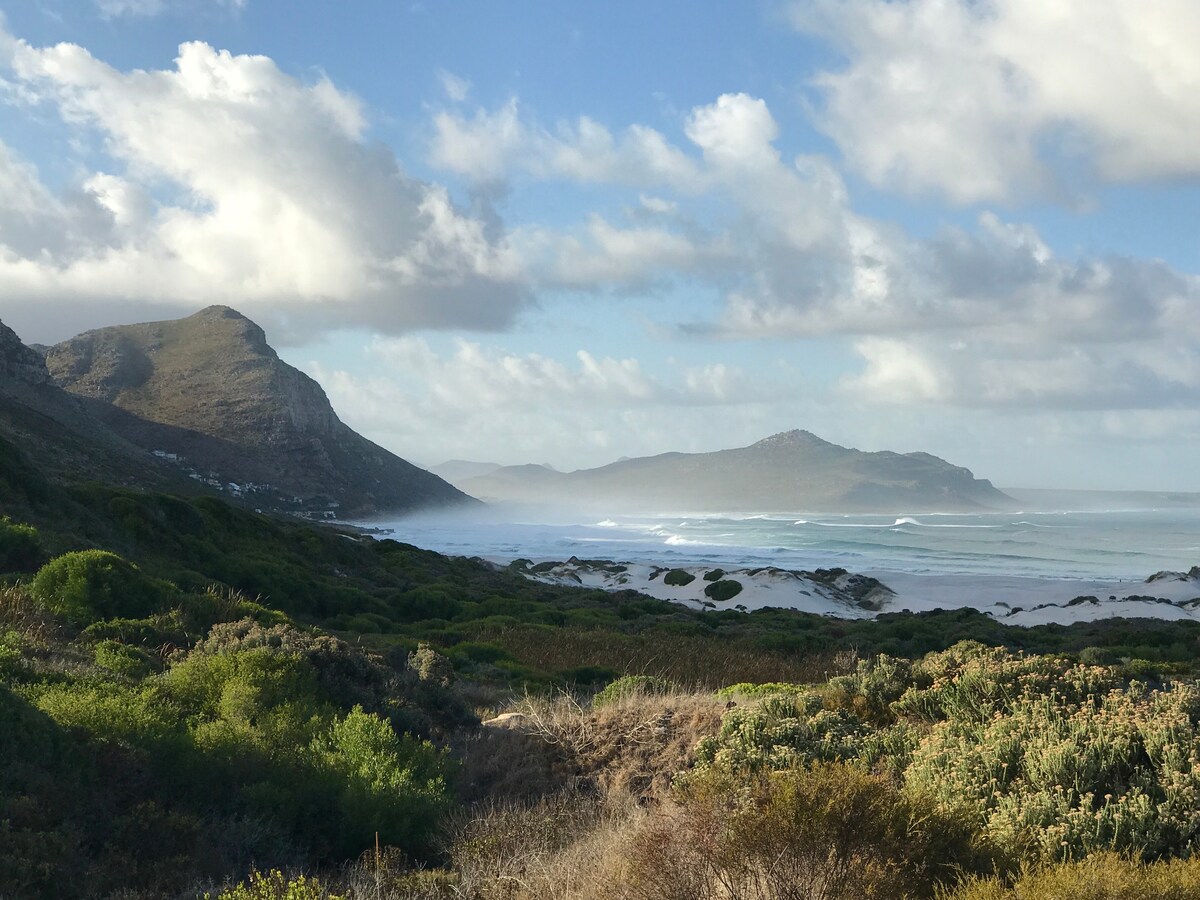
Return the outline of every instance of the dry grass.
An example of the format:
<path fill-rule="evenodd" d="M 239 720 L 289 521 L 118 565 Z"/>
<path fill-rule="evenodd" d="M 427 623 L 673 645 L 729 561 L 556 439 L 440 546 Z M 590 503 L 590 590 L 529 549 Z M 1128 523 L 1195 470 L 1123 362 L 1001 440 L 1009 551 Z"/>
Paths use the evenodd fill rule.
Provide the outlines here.
<path fill-rule="evenodd" d="M 534 737 L 554 748 L 580 789 L 597 791 L 604 796 L 630 796 L 641 802 L 654 801 L 665 794 L 675 773 L 690 767 L 694 761 L 694 748 L 701 738 L 717 733 L 726 704 L 709 693 L 680 691 L 655 693 L 631 692 L 597 709 L 588 708 L 568 693 L 547 699 L 527 695 L 514 704 L 502 726 Z"/>
<path fill-rule="evenodd" d="M 502 802 L 531 801 L 566 790 L 608 797 L 632 796 L 639 802 L 653 802 L 665 794 L 675 773 L 693 765 L 695 747 L 701 738 L 716 734 L 726 703 L 705 692 L 676 691 L 664 693 L 631 693 L 596 710 L 566 692 L 549 698 L 527 695 L 509 703 L 477 733 L 461 742 L 462 771 L 459 780 L 461 798 L 469 804 L 486 798 Z"/>
<path fill-rule="evenodd" d="M 565 789 L 571 780 L 569 759 L 561 748 L 524 729 L 519 722 L 487 725 L 475 733 L 462 738 L 456 745 L 462 765 L 457 782 L 460 799 L 470 805 L 487 799 L 502 802 L 530 802 Z"/>
<path fill-rule="evenodd" d="M 556 630 L 553 640 L 547 640 L 544 629 L 519 626 L 481 633 L 477 639 L 501 645 L 523 665 L 546 672 L 563 672 L 583 666 L 605 667 L 621 673 L 654 675 L 678 683 L 714 689 L 741 682 L 762 683 L 779 682 L 814 683 L 840 673 L 833 654 L 818 653 L 804 654 L 765 650 L 746 640 L 732 640 L 721 636 L 642 634 L 629 634 L 602 628 L 565 628 Z"/>
<path fill-rule="evenodd" d="M 494 900 L 594 900 L 612 895 L 607 886 L 618 883 L 617 869 L 630 836 L 649 814 L 630 798 L 601 798 L 574 793 L 563 793 L 530 805 L 504 804 L 478 809 L 457 827 L 450 841 L 450 853 L 459 882 L 454 896 Z"/>
<path fill-rule="evenodd" d="M 21 585 L 0 587 L 0 645 L 11 654 L 15 648 L 19 657 L 15 662 L 10 660 L 8 664 L 28 677 L 68 674 L 75 675 L 90 675 L 99 673 L 92 654 L 71 641 L 76 633 L 36 602 Z"/>
<path fill-rule="evenodd" d="M 707 692 L 646 693 L 634 691 L 596 709 L 568 694 L 547 698 L 526 695 L 510 704 L 502 715 L 486 724 L 464 757 L 464 781 L 470 780 L 476 796 L 492 797 L 452 826 L 448 846 L 458 880 L 451 896 L 481 900 L 615 900 L 626 897 L 623 872 L 631 847 L 659 808 L 670 807 L 669 790 L 673 774 L 692 765 L 694 747 L 702 737 L 716 733 L 726 704 Z"/>
<path fill-rule="evenodd" d="M 70 637 L 57 619 L 33 599 L 23 585 L 0 587 L 0 632 L 12 630 L 34 643 L 41 645 L 66 642 Z"/>

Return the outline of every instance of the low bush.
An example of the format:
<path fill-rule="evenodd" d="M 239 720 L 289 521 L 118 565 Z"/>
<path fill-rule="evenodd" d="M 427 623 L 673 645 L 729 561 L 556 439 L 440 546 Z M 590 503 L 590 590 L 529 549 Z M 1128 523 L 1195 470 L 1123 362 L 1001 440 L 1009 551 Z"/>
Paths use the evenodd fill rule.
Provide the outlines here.
<path fill-rule="evenodd" d="M 146 576 L 135 566 L 114 553 L 98 550 L 69 552 L 52 560 L 39 570 L 30 587 L 34 597 L 52 611 L 79 625 L 110 618 L 141 618 L 157 608 L 169 594 L 172 586 Z"/>
<path fill-rule="evenodd" d="M 1200 896 L 1200 856 L 1148 864 L 1112 853 L 1098 853 L 1080 861 L 1058 864 L 1027 872 L 1010 885 L 997 878 L 971 879 L 957 890 L 946 895 L 945 900 L 1095 900 L 1190 900 Z"/>
<path fill-rule="evenodd" d="M 355 857 L 371 844 L 373 836 L 386 845 L 398 847 L 415 857 L 431 852 L 431 835 L 437 822 L 449 809 L 452 801 L 446 784 L 452 768 L 448 756 L 428 743 L 406 736 L 398 737 L 387 721 L 355 707 L 349 714 L 334 721 L 327 731 L 314 739 L 311 749 L 318 766 L 333 776 L 339 792 L 340 827 L 337 832 L 338 851 L 345 857 Z"/>
<path fill-rule="evenodd" d="M 45 561 L 46 555 L 37 531 L 33 526 L 13 522 L 6 516 L 0 518 L 0 573 L 34 573 Z"/>
<path fill-rule="evenodd" d="M 715 602 L 724 602 L 732 599 L 742 592 L 743 586 L 740 582 L 730 579 L 721 579 L 705 587 L 703 594 Z"/>
<path fill-rule="evenodd" d="M 276 868 L 264 873 L 256 870 L 252 872 L 247 880 L 214 896 L 208 892 L 203 895 L 203 900 L 346 900 L 342 895 L 332 893 L 328 887 L 318 878 L 301 875 L 289 877 Z"/>
<path fill-rule="evenodd" d="M 682 569 L 673 569 L 664 574 L 663 581 L 666 585 L 673 586 L 685 586 L 695 581 L 696 576 Z"/>
<path fill-rule="evenodd" d="M 1157 687 L 1123 677 L 1119 669 L 1079 665 L 1067 659 L 1019 654 L 966 642 L 912 664 L 887 657 L 861 662 L 856 672 L 801 691 L 772 693 L 727 712 L 718 735 L 699 744 L 699 768 L 746 774 L 834 760 L 893 775 L 910 794 L 932 797 L 942 809 L 962 811 L 1010 859 L 1035 861 L 1070 860 L 1108 849 L 1156 858 L 1194 853 L 1200 846 L 1200 684 L 1168 681 Z"/>
<path fill-rule="evenodd" d="M 96 665 L 114 674 L 135 679 L 148 675 L 157 668 L 156 660 L 144 651 L 115 640 L 106 640 L 98 642 L 93 649 Z"/>
<path fill-rule="evenodd" d="M 639 695 L 665 694 L 678 689 L 671 681 L 660 677 L 648 675 L 626 675 L 612 681 L 596 694 L 592 702 L 593 709 L 598 709 L 630 696 Z"/>

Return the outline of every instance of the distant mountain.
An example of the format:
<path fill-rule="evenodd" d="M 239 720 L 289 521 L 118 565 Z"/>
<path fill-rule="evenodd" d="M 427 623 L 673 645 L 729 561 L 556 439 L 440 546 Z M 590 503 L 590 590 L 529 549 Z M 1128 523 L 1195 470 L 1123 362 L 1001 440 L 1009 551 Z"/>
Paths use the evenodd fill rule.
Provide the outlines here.
<path fill-rule="evenodd" d="M 463 460 L 449 460 L 434 466 L 426 467 L 428 471 L 453 484 L 463 480 L 483 476 L 491 473 L 502 467 L 499 463 L 478 462 Z"/>
<path fill-rule="evenodd" d="M 357 434 L 338 419 L 319 384 L 278 358 L 259 326 L 229 307 L 212 306 L 186 319 L 96 329 L 46 349 L 44 364 L 55 384 L 81 399 L 89 415 L 109 432 L 198 480 L 266 505 L 348 515 L 366 515 L 475 502 L 439 478 L 412 465 Z"/>
<path fill-rule="evenodd" d="M 832 444 L 806 431 L 797 430 L 774 435 L 745 448 L 695 454 L 673 453 L 621 461 L 599 468 L 560 474 L 540 466 L 501 467 L 485 475 L 459 481 L 460 488 L 486 500 L 534 502 L 615 512 L 683 511 L 894 512 L 965 511 L 1014 508 L 1015 501 L 969 471 L 926 453 L 865 452 Z"/>

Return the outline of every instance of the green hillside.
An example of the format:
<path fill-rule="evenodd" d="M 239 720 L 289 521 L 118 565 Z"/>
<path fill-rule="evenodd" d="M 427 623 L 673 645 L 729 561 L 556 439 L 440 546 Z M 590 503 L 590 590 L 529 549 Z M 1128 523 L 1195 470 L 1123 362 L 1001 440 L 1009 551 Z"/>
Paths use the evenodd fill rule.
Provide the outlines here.
<path fill-rule="evenodd" d="M 555 883 L 570 897 L 600 897 L 585 885 L 618 884 L 627 896 L 658 897 L 654 872 L 720 879 L 756 871 L 768 822 L 840 784 L 822 829 L 788 833 L 788 847 L 809 847 L 794 864 L 824 879 L 836 852 L 871 861 L 879 880 L 852 879 L 830 897 L 889 886 L 921 897 L 970 873 L 1008 878 L 1022 860 L 1081 859 L 1104 844 L 1084 841 L 1065 855 L 994 840 L 996 816 L 959 818 L 959 804 L 973 802 L 967 787 L 914 794 L 921 737 L 1020 682 L 1027 698 L 1013 715 L 1036 716 L 1038 698 L 1085 662 L 1115 697 L 1110 716 L 1192 676 L 1200 632 L 1194 624 L 1122 620 L 1015 630 L 967 610 L 844 622 L 780 610 L 701 613 L 645 597 L 534 584 L 514 572 L 358 533 L 255 513 L 223 501 L 64 479 L 0 438 L 0 759 L 0 897 L 246 897 L 540 897 Z M 1168 804 L 1166 759 L 1191 759 L 1198 708 L 1181 701 L 1179 728 L 1136 738 L 1115 768 L 1081 771 L 1061 814 L 1071 817 L 1106 791 L 1134 805 L 1137 789 Z M 664 823 L 653 811 L 680 818 L 676 836 L 719 814 L 732 822 L 720 859 L 692 859 L 678 843 L 653 843 Z M 970 637 L 997 673 L 941 672 L 938 662 L 908 663 Z M 1148 860 L 1190 853 L 1191 826 L 1173 819 L 1144 850 Z M 829 844 L 839 816 L 852 816 L 867 843 Z M 1039 811 L 1028 828 L 1058 827 L 1054 805 L 1021 788 Z M 944 830 L 899 837 L 895 827 L 917 815 Z M 979 684 L 964 694 L 928 693 L 948 677 Z M 595 841 L 608 841 L 604 867 L 583 851 Z M 691 781 L 671 778 L 700 762 Z"/>

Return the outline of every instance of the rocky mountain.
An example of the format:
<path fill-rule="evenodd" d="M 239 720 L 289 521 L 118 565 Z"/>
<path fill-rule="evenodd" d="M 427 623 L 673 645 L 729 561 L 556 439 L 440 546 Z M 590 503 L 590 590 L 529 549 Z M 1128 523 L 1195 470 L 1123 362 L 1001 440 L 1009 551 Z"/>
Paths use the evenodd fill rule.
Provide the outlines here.
<path fill-rule="evenodd" d="M 805 431 L 797 430 L 774 435 L 745 448 L 694 454 L 672 453 L 620 461 L 600 468 L 561 473 L 539 466 L 503 467 L 489 473 L 457 482 L 462 489 L 484 499 L 543 503 L 613 512 L 685 511 L 896 512 L 962 511 L 1013 508 L 1015 501 L 969 471 L 927 453 L 864 452 L 835 445 Z"/>
<path fill-rule="evenodd" d="M 64 391 L 53 383 L 42 354 L 23 343 L 9 327 L 0 321 L 0 437 L 38 461 L 40 467 L 49 475 L 67 480 L 89 479 L 128 484 L 145 484 L 167 489 L 186 486 L 180 474 L 158 464 L 141 449 L 116 434 L 94 415 L 86 402 Z"/>
<path fill-rule="evenodd" d="M 105 328 L 83 334 L 47 349 L 44 363 L 55 384 L 80 400 L 89 414 L 118 437 L 194 479 L 260 505 L 313 513 L 362 516 L 475 502 L 439 478 L 412 465 L 354 432 L 337 417 L 319 384 L 278 358 L 260 327 L 233 309 L 214 305 L 184 319 Z"/>

